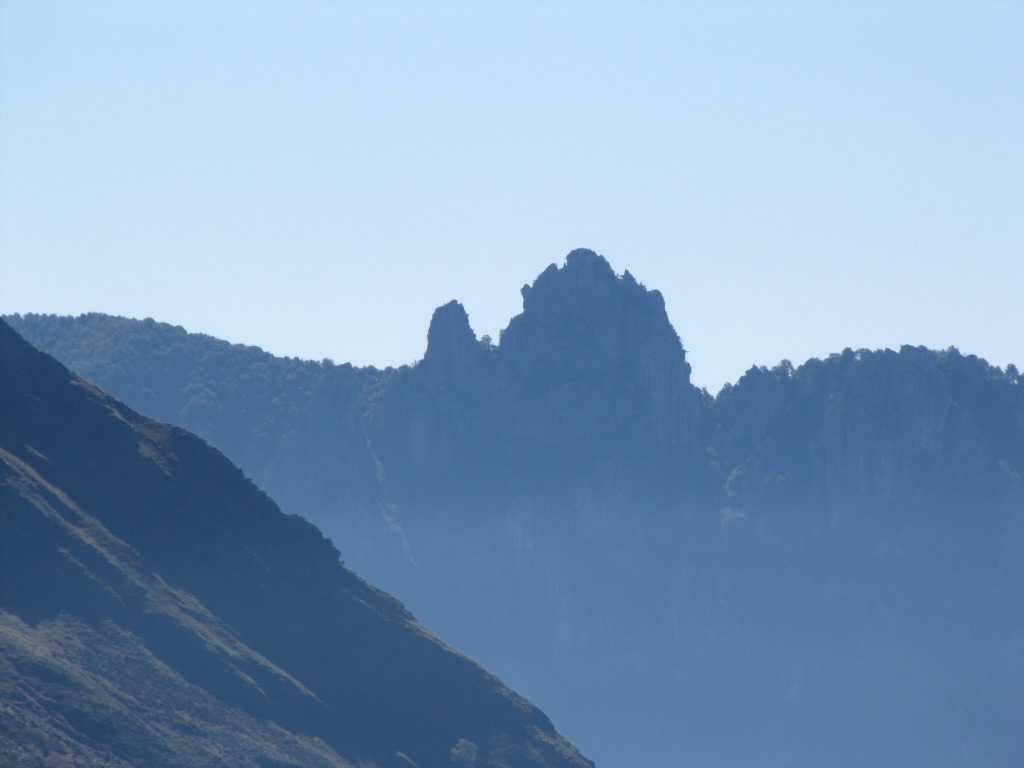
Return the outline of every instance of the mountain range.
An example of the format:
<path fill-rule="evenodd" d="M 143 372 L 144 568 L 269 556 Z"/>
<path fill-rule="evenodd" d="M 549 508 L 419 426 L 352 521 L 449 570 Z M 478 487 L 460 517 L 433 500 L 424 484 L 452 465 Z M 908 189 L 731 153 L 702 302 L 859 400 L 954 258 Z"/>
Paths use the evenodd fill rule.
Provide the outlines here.
<path fill-rule="evenodd" d="M 142 413 L 191 429 L 221 450 L 287 511 L 310 519 L 336 544 L 347 564 L 370 582 L 398 596 L 429 626 L 550 712 L 567 735 L 603 766 L 741 765 L 1013 765 L 1024 743 L 1024 377 L 954 349 L 844 350 L 820 360 L 755 368 L 714 396 L 693 386 L 684 348 L 659 295 L 590 250 L 576 250 L 523 287 L 523 312 L 510 320 L 496 344 L 475 335 L 463 306 L 454 300 L 434 311 L 423 358 L 414 365 L 382 370 L 283 358 L 160 323 L 92 314 L 76 318 L 30 315 L 7 318 L 27 339 Z"/>

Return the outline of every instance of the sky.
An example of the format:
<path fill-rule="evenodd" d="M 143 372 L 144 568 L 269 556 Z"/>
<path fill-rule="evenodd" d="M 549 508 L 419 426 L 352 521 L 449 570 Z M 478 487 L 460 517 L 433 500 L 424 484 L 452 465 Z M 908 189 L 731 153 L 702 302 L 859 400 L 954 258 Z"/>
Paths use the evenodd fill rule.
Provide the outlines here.
<path fill-rule="evenodd" d="M 669 317 L 688 351 L 693 382 L 714 392 L 752 366 L 827 356 L 844 348 L 955 347 L 1000 365 L 1024 366 L 1020 298 L 1024 287 L 1024 2 L 727 2 L 349 2 L 0 0 L 0 313 L 95 311 L 162 321 L 288 356 L 383 366 L 411 363 L 422 357 L 432 310 L 454 298 L 463 302 L 476 333 L 494 337 L 521 308 L 520 288 L 576 247 L 589 247 L 664 296 Z"/>

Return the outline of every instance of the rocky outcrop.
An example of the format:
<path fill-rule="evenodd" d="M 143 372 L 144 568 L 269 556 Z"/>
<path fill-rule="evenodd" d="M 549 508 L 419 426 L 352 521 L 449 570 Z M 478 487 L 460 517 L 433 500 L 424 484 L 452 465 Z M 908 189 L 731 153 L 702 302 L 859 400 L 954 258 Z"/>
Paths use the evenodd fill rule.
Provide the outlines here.
<path fill-rule="evenodd" d="M 369 445 L 387 476 L 390 499 L 400 505 L 421 503 L 424 499 L 464 497 L 482 488 L 486 499 L 499 487 L 515 494 L 550 483 L 551 468 L 558 462 L 561 480 L 585 489 L 599 472 L 615 471 L 628 477 L 636 467 L 671 455 L 675 461 L 698 454 L 702 411 L 700 394 L 690 383 L 684 348 L 668 319 L 661 295 L 642 286 L 627 272 L 618 277 L 603 256 L 583 249 L 569 253 L 562 267 L 551 265 L 531 285 L 523 288 L 523 312 L 510 320 L 496 347 L 476 338 L 463 305 L 453 301 L 437 309 L 431 320 L 425 357 L 414 367 L 396 372 L 363 422 Z M 656 487 L 677 473 L 666 465 Z"/>
<path fill-rule="evenodd" d="M 454 300 L 435 310 L 429 326 L 427 348 L 423 359 L 419 364 L 427 373 L 433 384 L 464 389 L 474 386 L 479 378 L 482 357 L 485 353 L 470 326 L 469 318 L 462 304 Z"/>
<path fill-rule="evenodd" d="M 692 443 L 698 433 L 700 416 L 699 397 L 689 381 L 690 369 L 681 343 L 666 314 L 661 293 L 645 289 L 628 271 L 618 277 L 604 258 L 590 250 L 578 249 L 568 254 L 563 267 L 549 266 L 531 285 L 523 287 L 523 312 L 512 319 L 500 338 L 501 360 L 512 419 L 511 434 L 531 441 L 570 444 L 600 439 L 652 440 L 665 449 Z"/>

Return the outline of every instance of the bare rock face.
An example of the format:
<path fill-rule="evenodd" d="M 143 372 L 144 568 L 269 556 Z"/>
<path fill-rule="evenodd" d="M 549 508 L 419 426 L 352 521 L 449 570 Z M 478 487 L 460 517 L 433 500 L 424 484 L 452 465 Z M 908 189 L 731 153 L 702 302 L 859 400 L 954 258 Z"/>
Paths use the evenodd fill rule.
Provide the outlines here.
<path fill-rule="evenodd" d="M 512 418 L 513 435 L 546 443 L 570 443 L 604 437 L 653 438 L 660 447 L 677 447 L 695 438 L 700 412 L 697 392 L 689 382 L 690 370 L 682 344 L 668 319 L 661 294 L 640 285 L 629 272 L 617 277 L 603 256 L 580 248 L 569 253 L 562 268 L 551 265 L 531 285 L 523 287 L 523 312 L 512 319 L 501 337 L 500 351 Z"/>
<path fill-rule="evenodd" d="M 433 382 L 464 388 L 472 385 L 474 377 L 479 371 L 481 347 L 470 325 L 468 316 L 462 304 L 454 300 L 434 310 L 428 332 L 428 345 L 422 364 Z"/>
<path fill-rule="evenodd" d="M 906 345 L 898 351 L 845 350 L 824 360 L 811 360 L 796 369 L 786 363 L 771 370 L 753 367 L 735 386 L 725 389 L 715 403 L 718 454 L 727 472 L 726 515 L 784 517 L 787 509 L 830 510 L 830 526 L 864 526 L 873 514 L 886 518 L 915 509 L 927 509 L 933 519 L 950 519 L 937 510 L 978 507 L 1007 508 L 1018 495 L 1024 442 L 1016 417 L 1024 408 L 1020 386 L 1008 375 L 973 356 L 964 356 L 952 348 L 941 353 Z"/>
<path fill-rule="evenodd" d="M 414 368 L 398 370 L 388 383 L 379 407 L 364 422 L 369 445 L 386 473 L 393 501 L 418 502 L 429 496 L 448 497 L 456 488 L 497 487 L 546 481 L 547 467 L 567 459 L 577 468 L 564 474 L 585 485 L 596 470 L 605 475 L 611 466 L 635 465 L 644 456 L 697 452 L 702 412 L 700 394 L 690 383 L 690 369 L 682 344 L 668 319 L 661 293 L 647 289 L 627 272 L 618 277 L 605 259 L 592 251 L 581 249 L 569 253 L 562 268 L 551 264 L 531 285 L 523 287 L 523 310 L 502 333 L 498 347 L 477 339 L 464 307 L 454 300 L 436 309 L 430 322 L 426 355 Z"/>

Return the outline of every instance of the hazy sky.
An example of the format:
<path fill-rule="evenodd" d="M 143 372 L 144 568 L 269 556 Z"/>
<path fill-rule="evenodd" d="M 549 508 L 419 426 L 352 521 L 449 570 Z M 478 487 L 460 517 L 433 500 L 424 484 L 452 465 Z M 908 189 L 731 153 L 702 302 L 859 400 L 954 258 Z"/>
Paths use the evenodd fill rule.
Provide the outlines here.
<path fill-rule="evenodd" d="M 104 312 L 162 320 L 280 354 L 382 365 L 409 363 L 422 356 L 431 311 L 454 297 L 464 303 L 477 334 L 496 334 L 521 307 L 519 289 L 575 247 L 590 247 L 665 296 L 669 316 L 689 352 L 694 382 L 715 391 L 753 364 L 796 363 L 848 347 L 955 346 L 1000 365 L 1024 363 L 1020 298 L 1024 291 L 1024 2 L 485 2 L 63 2 L 0 0 L 0 312 Z"/>

